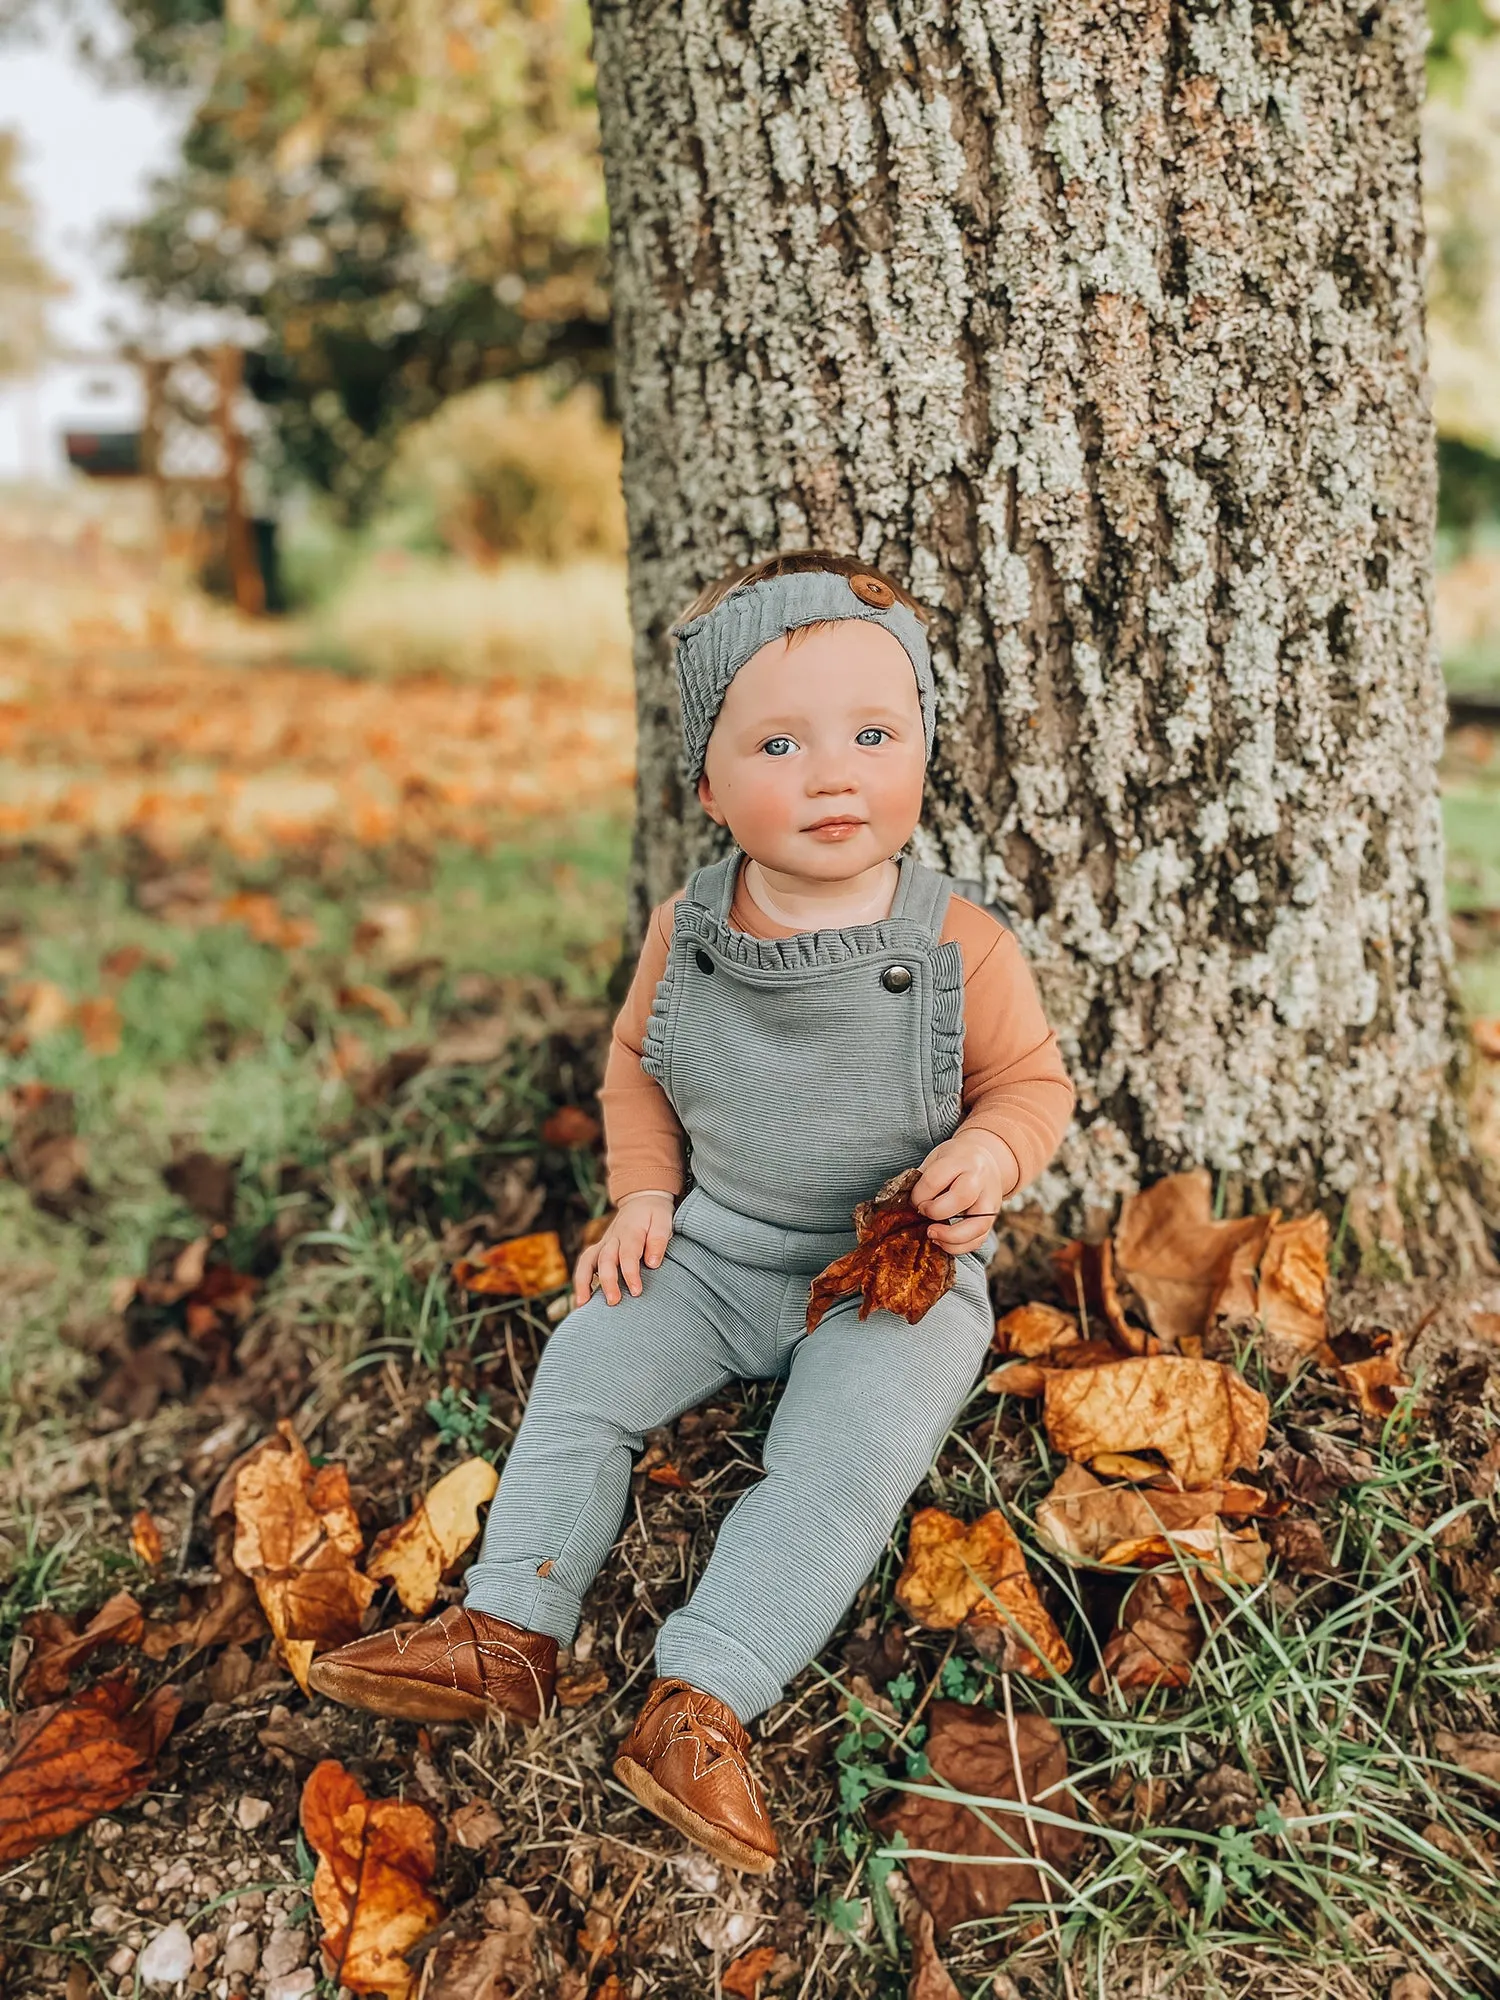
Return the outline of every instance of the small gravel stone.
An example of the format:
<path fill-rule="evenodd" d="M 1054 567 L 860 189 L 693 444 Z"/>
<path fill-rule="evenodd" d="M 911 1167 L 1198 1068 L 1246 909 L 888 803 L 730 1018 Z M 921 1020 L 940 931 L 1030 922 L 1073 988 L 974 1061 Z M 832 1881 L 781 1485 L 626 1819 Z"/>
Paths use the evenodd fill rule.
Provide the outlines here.
<path fill-rule="evenodd" d="M 242 1795 L 236 1804 L 236 1821 L 243 1831 L 252 1832 L 258 1829 L 271 1815 L 273 1808 L 270 1801 L 249 1795 Z"/>
<path fill-rule="evenodd" d="M 256 1934 L 247 1928 L 244 1932 L 229 1939 L 222 1954 L 221 1968 L 224 1974 L 230 1977 L 247 1977 L 255 1971 L 259 1956 L 259 1944 Z"/>
<path fill-rule="evenodd" d="M 192 1865 L 185 1860 L 178 1860 L 157 1877 L 154 1886 L 157 1892 L 162 1894 L 188 1887 L 193 1879 Z"/>
<path fill-rule="evenodd" d="M 91 1831 L 92 1843 L 101 1848 L 107 1848 L 117 1843 L 120 1839 L 124 1830 L 122 1824 L 104 1818 L 95 1822 Z"/>
<path fill-rule="evenodd" d="M 106 1970 L 116 1978 L 123 1978 L 130 1973 L 135 1964 L 137 1955 L 135 1951 L 127 1945 L 122 1945 L 116 1949 L 106 1962 Z"/>
<path fill-rule="evenodd" d="M 265 1989 L 265 2000 L 304 2000 L 316 1990 L 316 1977 L 311 1967 L 304 1967 L 269 1980 Z"/>
<path fill-rule="evenodd" d="M 200 1933 L 193 1941 L 193 1956 L 195 1968 L 199 1970 L 206 1970 L 214 1964 L 220 1953 L 220 1941 L 215 1932 L 209 1930 Z"/>
<path fill-rule="evenodd" d="M 105 1935 L 114 1935 L 124 1928 L 128 1920 L 125 1914 L 117 1905 L 102 1903 L 93 1908 L 90 1913 L 90 1925 L 92 1929 Z"/>
<path fill-rule="evenodd" d="M 263 1977 L 270 1981 L 306 1966 L 308 1959 L 308 1939 L 306 1929 L 300 1928 L 278 1928 L 271 1933 L 261 1953 L 260 1968 Z"/>
<path fill-rule="evenodd" d="M 154 1936 L 141 1954 L 137 1968 L 139 1978 L 148 1986 L 169 1987 L 181 1985 L 194 1969 L 193 1942 L 185 1926 L 179 1922 L 173 1922 Z"/>
<path fill-rule="evenodd" d="M 203 1873 L 194 1877 L 192 1887 L 195 1896 L 206 1902 L 216 1899 L 222 1892 L 222 1884 L 216 1876 L 208 1873 Z"/>

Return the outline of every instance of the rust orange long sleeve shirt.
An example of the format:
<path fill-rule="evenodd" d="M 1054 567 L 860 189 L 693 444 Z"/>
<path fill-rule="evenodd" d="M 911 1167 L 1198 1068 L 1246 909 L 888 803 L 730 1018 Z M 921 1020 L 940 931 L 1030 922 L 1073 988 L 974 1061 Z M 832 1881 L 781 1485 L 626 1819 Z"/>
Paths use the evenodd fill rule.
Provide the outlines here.
<path fill-rule="evenodd" d="M 965 1023 L 961 1130 L 988 1137 L 1000 1162 L 1007 1196 L 1033 1178 L 1048 1162 L 1071 1116 L 1074 1094 L 1025 960 L 1013 935 L 985 910 L 955 893 L 950 899 L 940 941 L 957 943 L 963 963 Z M 660 1085 L 640 1067 L 652 997 L 666 965 L 678 892 L 653 910 L 630 989 L 615 1022 L 600 1096 L 605 1128 L 609 1200 L 648 1189 L 680 1195 L 686 1180 L 685 1132 Z M 730 913 L 731 926 L 755 938 L 772 939 L 797 935 L 762 912 L 747 893 L 742 866 Z"/>

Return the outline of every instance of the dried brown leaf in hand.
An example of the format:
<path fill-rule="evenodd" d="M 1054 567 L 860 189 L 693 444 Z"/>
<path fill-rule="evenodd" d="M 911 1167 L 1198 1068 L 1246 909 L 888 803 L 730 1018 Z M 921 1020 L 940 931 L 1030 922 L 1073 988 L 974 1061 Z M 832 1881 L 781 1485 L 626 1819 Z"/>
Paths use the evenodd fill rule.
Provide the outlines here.
<path fill-rule="evenodd" d="M 181 1698 L 175 1687 L 163 1686 L 138 1703 L 134 1679 L 123 1672 L 100 1681 L 72 1698 L 12 1719 L 8 1742 L 0 1753 L 0 1866 L 13 1862 L 137 1796 L 152 1780 L 156 1759 L 176 1719 Z"/>
<path fill-rule="evenodd" d="M 365 1568 L 367 1578 L 392 1582 L 405 1609 L 424 1618 L 435 1603 L 441 1579 L 475 1539 L 479 1531 L 479 1510 L 491 1500 L 498 1485 L 498 1475 L 490 1461 L 472 1456 L 436 1482 L 406 1520 L 381 1532 L 374 1540 Z"/>
<path fill-rule="evenodd" d="M 1118 1270 L 1143 1304 L 1152 1327 L 1167 1349 L 1190 1354 L 1197 1352 L 1236 1250 L 1265 1241 L 1269 1217 L 1249 1217 L 1236 1221 L 1215 1221 L 1212 1215 L 1212 1181 L 1206 1167 L 1165 1178 L 1124 1201 L 1113 1239 Z"/>
<path fill-rule="evenodd" d="M 1217 1483 L 1201 1490 L 1183 1492 L 1161 1487 L 1110 1486 L 1083 1466 L 1070 1461 L 1038 1507 L 1035 1518 L 1039 1537 L 1052 1552 L 1071 1562 L 1105 1562 L 1107 1552 L 1122 1544 L 1204 1526 L 1223 1514 L 1254 1514 L 1264 1508 L 1266 1496 L 1254 1487 Z"/>
<path fill-rule="evenodd" d="M 141 1606 L 129 1591 L 120 1591 L 105 1602 L 82 1629 L 76 1629 L 72 1622 L 51 1611 L 32 1612 L 22 1623 L 22 1634 L 33 1643 L 33 1654 L 16 1693 L 19 1705 L 30 1706 L 59 1699 L 65 1692 L 72 1674 L 83 1661 L 106 1644 L 139 1645 L 145 1628 Z"/>
<path fill-rule="evenodd" d="M 1155 1449 L 1183 1487 L 1206 1487 L 1240 1469 L 1256 1466 L 1267 1432 L 1270 1405 L 1232 1369 L 1216 1362 L 1166 1355 L 1121 1361 L 1088 1369 L 1049 1372 L 1045 1388 L 1044 1418 L 1050 1442 L 1061 1455 L 1088 1462 L 1103 1453 Z"/>
<path fill-rule="evenodd" d="M 569 1273 L 557 1232 L 545 1231 L 510 1239 L 485 1249 L 476 1256 L 460 1260 L 453 1268 L 454 1281 L 470 1292 L 503 1297 L 531 1298 L 555 1291 L 568 1283 Z"/>
<path fill-rule="evenodd" d="M 987 1825 L 973 1809 L 942 1795 L 908 1791 L 880 1819 L 886 1837 L 900 1830 L 909 1848 L 984 1858 L 975 1861 L 935 1860 L 913 1855 L 903 1858 L 902 1867 L 942 1938 L 968 1919 L 1003 1914 L 1015 1900 L 1042 1903 L 1045 1898 L 1024 1815 L 1006 1809 L 986 1812 Z M 1062 1739 L 1052 1723 L 1036 1713 L 1015 1716 L 1015 1755 L 1006 1717 L 988 1709 L 939 1698 L 928 1711 L 929 1733 L 924 1749 L 934 1775 L 956 1791 L 1010 1805 L 1023 1798 L 1049 1815 L 1073 1820 L 1076 1810 L 1066 1782 L 1067 1764 Z M 1068 1872 L 1084 1841 L 1082 1830 L 1033 1819 L 1030 1825 L 1044 1861 L 1061 1873 Z"/>
<path fill-rule="evenodd" d="M 254 1584 L 267 1620 L 299 1685 L 308 1692 L 307 1670 L 315 1653 L 358 1638 L 363 1614 L 375 1592 L 376 1583 L 356 1570 L 352 1559 L 362 1550 L 363 1538 L 350 1496 L 344 1467 L 331 1464 L 315 1471 L 291 1423 L 282 1419 L 278 1433 L 239 1465 L 234 1488 L 234 1563 Z"/>
<path fill-rule="evenodd" d="M 863 1294 L 858 1316 L 863 1321 L 875 1310 L 892 1311 L 914 1325 L 953 1286 L 957 1260 L 929 1238 L 930 1221 L 913 1208 L 909 1196 L 922 1171 L 914 1166 L 884 1184 L 872 1200 L 858 1204 L 854 1212 L 857 1247 L 828 1266 L 812 1281 L 806 1314 L 807 1331 L 813 1331 L 837 1299 L 856 1292 Z"/>
<path fill-rule="evenodd" d="M 322 1952 L 329 1975 L 352 1992 L 405 2000 L 415 1977 L 403 1954 L 442 1916 L 442 1907 L 428 1889 L 436 1869 L 436 1821 L 415 1803 L 369 1798 L 355 1778 L 336 1760 L 318 1762 L 306 1781 L 301 1798 L 301 1825 L 309 1845 L 319 1857 L 311 1894 L 323 1931 Z"/>
<path fill-rule="evenodd" d="M 1010 1642 L 1005 1665 L 1026 1674 L 1043 1674 L 1043 1660 L 1062 1673 L 1071 1665 L 1071 1653 L 1035 1590 L 1018 1540 L 999 1510 L 990 1510 L 968 1525 L 939 1508 L 922 1508 L 913 1516 L 904 1566 L 894 1588 L 898 1603 L 929 1630 L 951 1630 L 961 1625 L 1002 1627 Z M 1015 1632 L 1019 1625 L 1029 1646 Z"/>

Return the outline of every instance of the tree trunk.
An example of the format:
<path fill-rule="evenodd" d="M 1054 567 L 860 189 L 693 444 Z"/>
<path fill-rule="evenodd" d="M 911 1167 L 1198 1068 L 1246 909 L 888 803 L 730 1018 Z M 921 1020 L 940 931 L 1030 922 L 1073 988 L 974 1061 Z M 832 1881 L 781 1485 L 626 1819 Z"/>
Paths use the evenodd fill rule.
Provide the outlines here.
<path fill-rule="evenodd" d="M 1461 1153 L 1436 774 L 1445 707 L 1430 635 L 1434 446 L 1425 381 L 1418 117 L 1424 79 L 1422 0 L 1175 4 L 1160 0 L 930 0 L 870 9 L 781 0 L 594 0 L 595 44 L 611 224 L 641 729 L 633 926 L 715 848 L 714 831 L 677 779 L 677 711 L 667 627 L 702 581 L 786 545 L 825 544 L 888 567 L 932 610 L 940 731 L 917 850 L 1010 906 L 1080 1091 L 1076 1125 L 1033 1196 L 1084 1215 L 1140 1182 L 1198 1161 L 1228 1172 L 1233 1202 L 1319 1191 L 1432 1225 Z"/>

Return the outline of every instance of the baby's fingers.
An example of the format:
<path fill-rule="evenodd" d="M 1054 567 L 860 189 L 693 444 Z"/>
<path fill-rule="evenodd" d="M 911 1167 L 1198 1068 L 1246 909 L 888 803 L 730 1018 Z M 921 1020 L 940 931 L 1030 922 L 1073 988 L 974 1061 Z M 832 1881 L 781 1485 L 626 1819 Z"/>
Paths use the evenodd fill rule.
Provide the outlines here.
<path fill-rule="evenodd" d="M 632 1296 L 639 1296 L 642 1290 L 641 1273 L 641 1258 L 648 1234 L 646 1226 L 641 1221 L 635 1221 L 622 1229 L 619 1241 L 620 1271 Z"/>
<path fill-rule="evenodd" d="M 586 1303 L 591 1293 L 593 1275 L 599 1259 L 600 1245 L 596 1242 L 582 1250 L 575 1264 L 573 1302 L 576 1307 Z"/>
<path fill-rule="evenodd" d="M 649 1267 L 654 1268 L 660 1264 L 672 1233 L 672 1222 L 669 1215 L 657 1215 L 652 1218 L 646 1238 L 645 1249 L 645 1261 Z"/>

